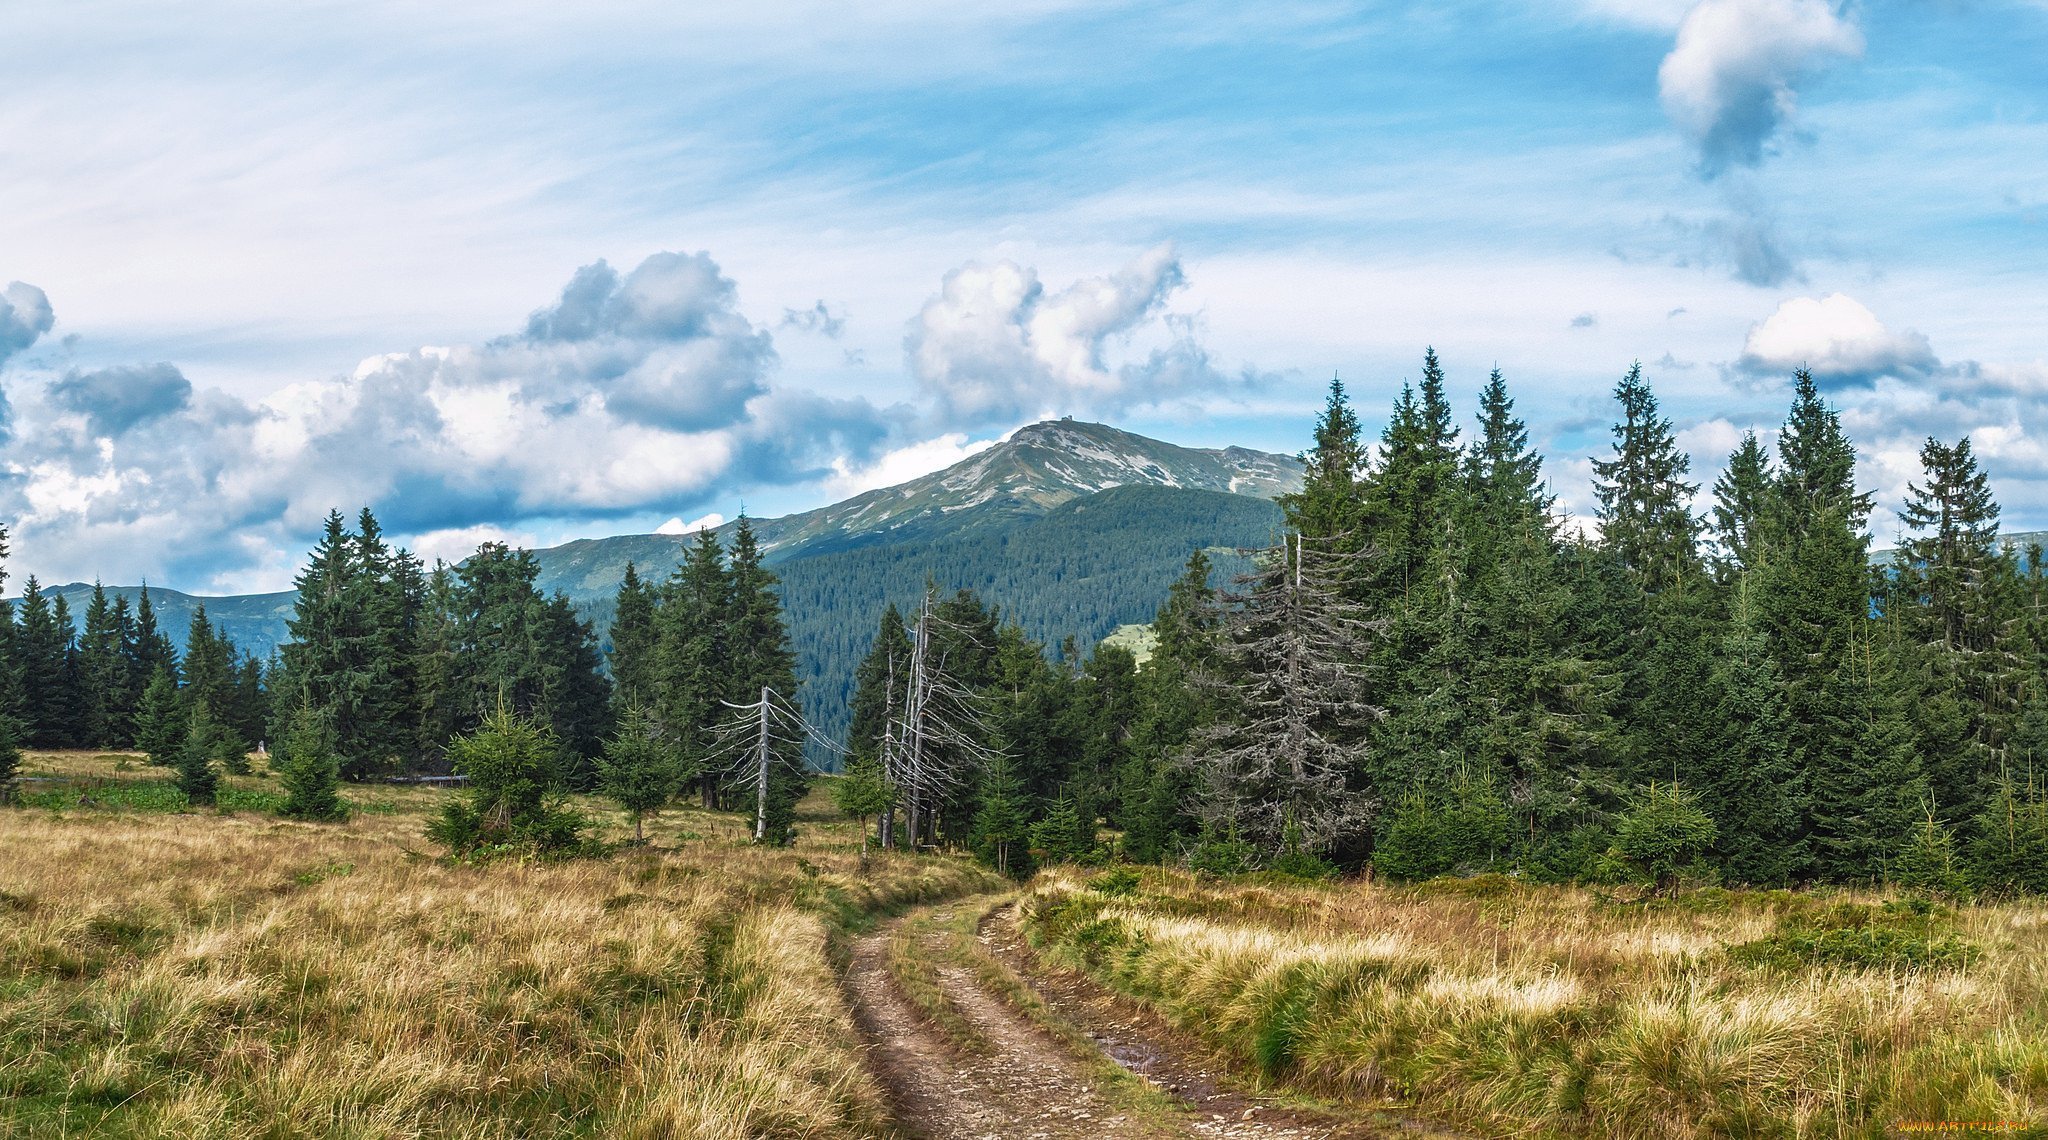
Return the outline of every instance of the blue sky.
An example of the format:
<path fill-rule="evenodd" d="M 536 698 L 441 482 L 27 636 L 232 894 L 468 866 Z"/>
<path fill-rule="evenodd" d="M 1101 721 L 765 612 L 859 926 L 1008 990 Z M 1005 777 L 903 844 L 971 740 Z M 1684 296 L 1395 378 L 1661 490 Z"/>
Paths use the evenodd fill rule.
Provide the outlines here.
<path fill-rule="evenodd" d="M 1795 365 L 1815 368 L 1864 451 L 1861 480 L 1885 505 L 1902 496 L 1924 436 L 1972 434 L 2015 529 L 2048 527 L 2048 456 L 2038 423 L 2048 385 L 2048 4 L 2037 0 L 1563 0 L 1550 4 L 1016 3 L 992 14 L 954 5 L 758 3 L 705 13 L 626 1 L 581 5 L 50 5 L 10 13 L 0 47 L 1 515 L 14 531 L 13 575 L 151 582 L 204 592 L 282 588 L 327 509 L 370 504 L 422 552 L 455 558 L 483 537 L 537 543 L 811 506 L 938 466 L 1040 415 L 1076 414 L 1190 444 L 1300 449 L 1328 376 L 1343 375 L 1370 425 L 1435 344 L 1463 411 L 1494 364 L 1506 371 L 1568 508 L 1588 513 L 1587 459 L 1605 447 L 1613 380 L 1641 358 L 1707 484 L 1744 429 L 1776 427 Z"/>

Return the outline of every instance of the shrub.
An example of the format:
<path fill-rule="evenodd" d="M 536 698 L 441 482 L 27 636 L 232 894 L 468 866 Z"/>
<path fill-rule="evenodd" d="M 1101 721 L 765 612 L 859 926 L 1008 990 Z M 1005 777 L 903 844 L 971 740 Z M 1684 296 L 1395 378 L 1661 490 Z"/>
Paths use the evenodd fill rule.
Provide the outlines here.
<path fill-rule="evenodd" d="M 1096 877 L 1089 882 L 1089 887 L 1097 893 L 1110 897 L 1129 897 L 1137 892 L 1142 883 L 1142 877 L 1135 869 L 1127 867 L 1118 867 Z"/>
<path fill-rule="evenodd" d="M 523 850 L 541 854 L 571 854 L 580 846 L 583 817 L 560 806 L 559 747 L 552 731 L 543 725 L 500 708 L 486 718 L 473 734 L 455 739 L 450 749 L 456 771 L 470 778 L 466 799 L 448 805 L 441 817 L 428 825 L 428 837 L 449 847 L 454 855 L 475 859 Z"/>
<path fill-rule="evenodd" d="M 1930 815 L 1914 832 L 1894 863 L 1893 880 L 1898 887 L 1939 898 L 1960 899 L 1968 895 L 1967 882 L 1957 855 L 1953 833 Z"/>
<path fill-rule="evenodd" d="M 1874 969 L 1959 967 L 1974 961 L 1981 951 L 1954 932 L 1951 912 L 1924 900 L 1908 899 L 1878 907 L 1854 903 L 1840 903 L 1811 914 L 1791 915 L 1781 919 L 1770 936 L 1729 948 L 1730 958 L 1744 965 L 1784 969 L 1800 969 L 1816 965 Z"/>
<path fill-rule="evenodd" d="M 1215 875 L 1236 875 L 1254 869 L 1256 865 L 1257 852 L 1251 844 L 1238 838 L 1234 831 L 1221 836 L 1212 831 L 1207 831 L 1187 856 L 1186 862 L 1189 870 Z"/>
<path fill-rule="evenodd" d="M 1698 794 L 1685 791 L 1676 782 L 1665 785 L 1652 784 L 1641 791 L 1619 820 L 1607 858 L 1610 866 L 1629 879 L 1649 883 L 1658 891 L 1674 890 L 1682 873 L 1692 873 L 1718 837 L 1715 823 L 1698 806 Z"/>
<path fill-rule="evenodd" d="M 305 701 L 294 711 L 274 765 L 287 791 L 287 799 L 278 812 L 282 816 L 313 821 L 337 821 L 346 817 L 348 810 L 338 794 L 340 760 L 331 715 Z"/>
<path fill-rule="evenodd" d="M 1434 799 L 1420 792 L 1410 794 L 1395 811 L 1384 836 L 1376 846 L 1372 862 L 1377 873 L 1398 881 L 1417 881 L 1451 873 L 1478 871 L 1490 867 L 1508 841 L 1511 823 L 1506 806 L 1488 782 L 1462 779 L 1440 798 Z"/>

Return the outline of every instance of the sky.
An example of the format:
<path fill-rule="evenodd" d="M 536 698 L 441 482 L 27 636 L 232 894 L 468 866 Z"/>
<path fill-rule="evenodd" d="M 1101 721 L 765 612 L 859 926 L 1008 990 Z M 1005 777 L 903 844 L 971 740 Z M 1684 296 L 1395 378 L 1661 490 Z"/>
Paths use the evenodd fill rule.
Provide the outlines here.
<path fill-rule="evenodd" d="M 1614 382 L 1640 360 L 1707 488 L 1744 431 L 1776 432 L 1796 367 L 1810 367 L 1857 442 L 1878 545 L 1889 545 L 1925 438 L 1970 436 L 2015 531 L 2048 525 L 2048 0 L 1576 0 L 1426 3 L 749 3 L 118 3 L 81 0 L 9 10 L 0 56 L 0 518 L 10 531 L 9 584 L 100 579 L 220 594 L 285 589 L 329 510 L 368 507 L 417 553 L 454 560 L 488 539 L 532 546 L 806 509 L 938 468 L 1037 418 L 1074 414 L 1187 445 L 1302 450 L 1331 376 L 1341 376 L 1370 431 L 1434 345 L 1465 424 L 1489 369 L 1503 369 L 1565 510 L 1591 516 L 1590 460 L 1608 450 Z"/>

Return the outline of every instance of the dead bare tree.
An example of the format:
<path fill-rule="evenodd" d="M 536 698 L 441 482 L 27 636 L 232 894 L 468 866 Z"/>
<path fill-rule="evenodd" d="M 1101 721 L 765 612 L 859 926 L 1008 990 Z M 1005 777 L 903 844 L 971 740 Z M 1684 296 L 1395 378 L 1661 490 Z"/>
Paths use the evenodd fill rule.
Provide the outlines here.
<path fill-rule="evenodd" d="M 936 616 L 935 588 L 928 585 L 920 606 L 909 655 L 902 713 L 887 720 L 882 749 L 892 784 L 906 792 L 906 842 L 913 848 L 933 837 L 938 808 L 963 781 L 989 764 L 999 753 L 987 743 L 992 738 L 984 719 L 983 698 L 949 672 L 944 634 L 966 637 L 968 633 Z M 893 710 L 893 672 L 890 703 Z"/>
<path fill-rule="evenodd" d="M 756 701 L 745 704 L 721 702 L 732 713 L 711 729 L 706 767 L 727 772 L 727 787 L 737 790 L 752 788 L 756 798 L 755 840 L 766 841 L 770 777 L 778 764 L 803 773 L 803 750 L 807 742 L 837 753 L 842 750 L 810 724 L 790 701 L 764 685 Z"/>

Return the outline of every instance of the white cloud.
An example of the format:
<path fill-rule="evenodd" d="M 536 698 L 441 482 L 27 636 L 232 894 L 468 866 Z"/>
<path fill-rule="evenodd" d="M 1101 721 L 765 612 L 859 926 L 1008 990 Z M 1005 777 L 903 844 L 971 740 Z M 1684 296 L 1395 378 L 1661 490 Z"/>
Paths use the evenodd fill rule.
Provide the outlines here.
<path fill-rule="evenodd" d="M 512 530 L 493 524 L 479 524 L 470 526 L 441 529 L 411 536 L 404 545 L 431 566 L 438 561 L 453 564 L 469 557 L 483 544 L 493 542 L 515 548 L 532 549 L 539 547 L 538 537 L 528 532 Z"/>
<path fill-rule="evenodd" d="M 1204 385 L 1223 382 L 1192 334 L 1192 324 L 1163 313 L 1167 300 L 1187 283 L 1180 260 L 1171 246 L 1162 244 L 1112 274 L 1080 280 L 1058 293 L 1047 293 L 1035 270 L 1007 261 L 969 263 L 946 274 L 941 287 L 912 322 L 905 344 L 910 369 L 934 401 L 940 423 L 965 427 L 1070 413 L 1108 412 L 1198 392 Z M 1126 343 L 1142 331 L 1167 339 L 1143 361 L 1110 362 L 1110 348 Z"/>
<path fill-rule="evenodd" d="M 1738 364 L 1753 374 L 1786 374 L 1804 366 L 1821 382 L 1861 383 L 1883 376 L 1913 377 L 1926 375 L 1940 366 L 1926 337 L 1918 332 L 1889 330 L 1866 306 L 1839 292 L 1822 298 L 1794 298 L 1783 303 L 1770 317 L 1751 328 Z"/>
<path fill-rule="evenodd" d="M 686 522 L 680 516 L 672 517 L 655 529 L 655 533 L 666 535 L 689 535 L 705 530 L 714 529 L 724 524 L 727 520 L 721 513 L 713 512 Z"/>
<path fill-rule="evenodd" d="M 1732 166 L 1756 166 L 1768 145 L 1796 110 L 1795 85 L 1834 58 L 1860 56 L 1864 46 L 1863 34 L 1827 0 L 1702 0 L 1684 16 L 1675 45 L 1658 70 L 1660 91 L 1667 114 L 1699 150 L 1702 171 L 1711 177 Z"/>
<path fill-rule="evenodd" d="M 866 491 L 898 484 L 947 467 L 993 446 L 994 440 L 971 441 L 965 433 L 955 432 L 906 446 L 884 454 L 872 463 L 857 466 L 842 459 L 834 462 L 834 475 L 825 483 L 829 492 L 838 497 L 847 497 Z"/>

